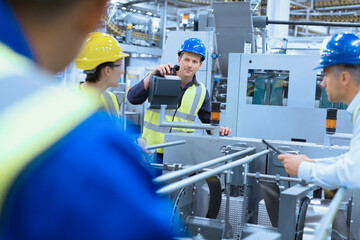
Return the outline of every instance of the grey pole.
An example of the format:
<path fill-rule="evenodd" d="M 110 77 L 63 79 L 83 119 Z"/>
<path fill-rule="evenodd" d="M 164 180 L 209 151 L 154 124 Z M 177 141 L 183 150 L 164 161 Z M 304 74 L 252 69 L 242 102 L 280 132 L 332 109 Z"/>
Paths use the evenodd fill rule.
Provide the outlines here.
<path fill-rule="evenodd" d="M 158 190 L 157 193 L 163 195 L 168 194 L 177 190 L 181 189 L 181 188 L 186 186 L 197 182 L 218 174 L 226 170 L 231 169 L 240 165 L 243 164 L 250 162 L 255 159 L 261 156 L 268 154 L 271 150 L 264 150 L 260 152 L 243 158 L 224 165 L 218 167 L 209 171 L 198 174 L 193 176 L 174 183 L 168 185 Z"/>
<path fill-rule="evenodd" d="M 296 182 L 300 182 L 303 181 L 299 178 L 291 177 L 283 177 L 271 175 L 262 174 L 252 173 L 248 173 L 247 176 L 250 177 L 263 179 L 267 179 L 283 181 Z"/>
<path fill-rule="evenodd" d="M 159 183 L 168 181 L 172 179 L 181 177 L 195 172 L 203 169 L 204 168 L 212 166 L 216 164 L 221 163 L 239 156 L 243 155 L 252 151 L 256 149 L 254 148 L 247 148 L 247 149 L 231 154 L 201 163 L 182 170 L 168 173 L 160 176 L 152 180 L 155 181 L 153 182 Z"/>
<path fill-rule="evenodd" d="M 271 20 L 266 20 L 266 24 L 271 24 L 290 25 L 302 25 L 321 26 L 340 27 L 360 27 L 360 24 L 358 23 L 349 23 L 331 22 L 327 22 L 309 21 L 289 21 Z"/>
<path fill-rule="evenodd" d="M 155 149 L 168 147 L 173 146 L 185 144 L 187 142 L 184 140 L 178 140 L 180 141 L 167 142 L 167 143 L 152 145 L 146 147 L 147 150 L 151 150 Z"/>

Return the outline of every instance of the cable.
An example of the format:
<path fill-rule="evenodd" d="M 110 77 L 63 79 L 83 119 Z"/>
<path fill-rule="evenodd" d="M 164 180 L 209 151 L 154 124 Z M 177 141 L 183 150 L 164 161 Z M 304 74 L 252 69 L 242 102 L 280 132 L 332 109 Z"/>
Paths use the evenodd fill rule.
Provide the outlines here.
<path fill-rule="evenodd" d="M 180 97 L 178 101 L 178 107 L 175 111 L 173 115 L 173 117 L 171 121 L 173 122 L 176 114 L 179 108 L 181 107 L 182 99 L 185 93 L 185 90 Z M 170 127 L 170 134 L 172 131 L 172 127 Z"/>
<path fill-rule="evenodd" d="M 177 112 L 177 110 L 180 108 L 177 108 L 174 113 L 172 120 L 173 123 L 174 119 L 174 118 Z M 170 127 L 170 134 L 172 131 L 172 127 Z"/>

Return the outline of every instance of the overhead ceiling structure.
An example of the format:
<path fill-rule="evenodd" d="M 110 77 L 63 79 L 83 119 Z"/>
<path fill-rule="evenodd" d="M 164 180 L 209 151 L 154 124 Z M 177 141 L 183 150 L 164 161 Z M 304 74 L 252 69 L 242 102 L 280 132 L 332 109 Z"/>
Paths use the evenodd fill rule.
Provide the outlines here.
<path fill-rule="evenodd" d="M 360 23 L 360 0 L 298 0 L 296 1 L 290 1 L 290 12 L 289 21 L 327 22 L 346 23 Z M 294 34 L 296 36 L 319 36 L 330 35 L 336 32 L 345 31 L 359 31 L 356 29 L 327 27 L 319 27 L 291 26 L 290 29 Z M 261 15 L 266 15 L 267 4 L 267 0 L 261 0 Z"/>
<path fill-rule="evenodd" d="M 290 15 L 289 19 L 292 21 L 312 21 L 335 22 L 345 22 L 356 23 L 360 22 L 360 0 L 292 0 L 290 3 Z M 167 0 L 166 22 L 166 28 L 174 31 L 179 20 L 179 9 L 181 13 L 186 9 L 190 9 L 189 10 L 203 7 L 210 8 L 213 2 L 242 2 L 245 0 L 234 0 L 236 1 L 226 0 L 219 1 L 217 0 Z M 161 7 L 164 3 L 164 0 L 157 0 L 153 1 L 143 0 L 112 0 L 111 2 L 117 5 L 120 10 L 142 14 L 159 18 L 161 17 Z M 331 29 L 324 27 L 307 27 L 297 26 L 299 27 L 290 26 L 291 31 L 295 31 L 295 27 L 299 36 L 319 36 L 332 34 Z M 266 15 L 267 5 L 267 0 L 250 0 L 251 3 L 259 5 L 257 9 L 259 15 Z M 189 18 L 189 27 L 191 26 L 193 19 Z"/>
<path fill-rule="evenodd" d="M 266 16 L 268 8 L 268 0 L 248 0 L 250 1 L 238 0 L 233 1 L 227 0 L 157 0 L 153 1 L 143 0 L 111 0 L 108 13 L 104 18 L 105 27 L 108 32 L 118 38 L 121 43 L 138 46 L 156 48 L 162 49 L 165 42 L 166 31 L 178 30 L 183 16 L 188 14 L 188 23 L 182 28 L 190 30 L 194 28 L 196 16 L 203 10 L 213 12 L 213 2 L 250 2 L 252 13 L 254 15 Z M 288 20 L 296 22 L 300 21 L 305 22 L 360 23 L 360 0 L 290 0 L 290 8 Z M 290 37 L 321 37 L 344 31 L 359 32 L 360 29 L 339 27 L 319 26 L 290 25 L 288 32 Z M 134 24 L 128 19 L 132 17 Z M 139 52 L 143 52 L 142 48 Z M 146 21 L 147 18 L 150 22 Z"/>

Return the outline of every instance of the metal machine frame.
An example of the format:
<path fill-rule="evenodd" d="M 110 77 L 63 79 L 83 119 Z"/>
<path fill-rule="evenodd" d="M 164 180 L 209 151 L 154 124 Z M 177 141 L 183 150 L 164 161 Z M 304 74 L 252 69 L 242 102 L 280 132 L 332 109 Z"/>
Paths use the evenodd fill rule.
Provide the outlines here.
<path fill-rule="evenodd" d="M 228 170 L 226 174 L 232 174 L 228 178 L 232 181 L 237 174 L 248 176 L 253 178 L 249 178 L 243 182 L 248 190 L 242 193 L 248 204 L 241 210 L 245 216 L 241 230 L 240 236 L 234 236 L 234 239 L 252 239 L 255 233 L 265 236 L 269 239 L 279 239 L 277 232 L 281 234 L 283 239 L 290 239 L 296 234 L 295 227 L 297 219 L 296 207 L 300 199 L 305 196 L 312 196 L 313 191 L 318 188 L 313 185 L 301 184 L 295 184 L 301 179 L 291 178 L 292 183 L 288 182 L 288 177 L 281 165 L 276 158 L 277 155 L 271 152 L 253 161 L 253 172 L 246 170 L 248 167 L 239 172 Z M 232 145 L 238 145 L 247 146 L 251 149 L 256 148 L 255 155 L 260 154 L 267 149 L 260 139 L 252 138 L 242 138 L 238 137 L 234 138 L 226 137 L 203 136 L 188 134 L 165 134 L 165 143 L 174 141 L 185 140 L 184 144 L 171 147 L 164 150 L 164 163 L 168 165 L 180 163 L 183 169 L 193 168 L 185 165 L 195 165 L 194 168 L 200 167 L 211 162 L 209 159 L 224 157 L 223 148 Z M 258 225 L 256 221 L 259 203 L 262 198 L 262 194 L 254 178 L 268 178 L 272 179 L 279 184 L 281 190 L 279 212 L 278 228 Z M 314 157 L 325 157 L 336 156 L 349 150 L 347 146 L 336 146 L 328 147 L 318 144 L 283 141 L 271 141 L 273 145 L 283 151 L 299 152 Z M 215 172 L 220 173 L 232 165 L 228 164 L 223 165 L 219 162 L 214 166 L 205 166 L 212 167 L 201 174 L 186 178 L 178 183 L 173 183 L 172 185 L 177 185 L 181 182 L 189 182 L 207 173 Z M 353 236 L 360 236 L 359 231 L 360 222 L 353 217 L 359 209 L 355 203 L 355 207 L 349 210 L 351 213 L 351 222 L 350 229 Z M 165 179 L 179 173 L 174 172 L 158 177 Z M 355 190 L 354 203 L 360 200 L 359 195 Z M 238 160 L 233 160 L 233 163 L 244 161 L 248 157 Z M 196 218 L 198 220 L 207 222 L 206 218 Z M 226 182 L 222 182 L 224 187 L 226 186 Z M 163 190 L 159 190 L 161 194 L 164 194 Z M 214 171 L 210 170 L 214 167 Z M 167 187 L 171 189 L 171 185 Z"/>

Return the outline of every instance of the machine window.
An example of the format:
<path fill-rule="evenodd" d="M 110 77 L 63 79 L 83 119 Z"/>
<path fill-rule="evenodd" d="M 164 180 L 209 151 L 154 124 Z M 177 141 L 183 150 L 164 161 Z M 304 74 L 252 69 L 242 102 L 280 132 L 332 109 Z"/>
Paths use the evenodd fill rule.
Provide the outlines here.
<path fill-rule="evenodd" d="M 253 69 L 249 69 L 248 72 L 247 97 L 247 104 L 267 105 L 282 106 L 287 106 L 288 93 L 289 75 L 289 70 L 275 70 Z"/>

